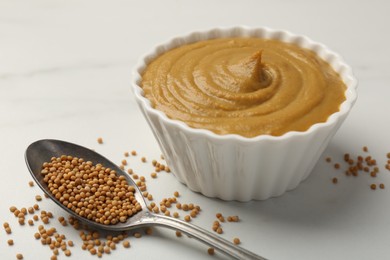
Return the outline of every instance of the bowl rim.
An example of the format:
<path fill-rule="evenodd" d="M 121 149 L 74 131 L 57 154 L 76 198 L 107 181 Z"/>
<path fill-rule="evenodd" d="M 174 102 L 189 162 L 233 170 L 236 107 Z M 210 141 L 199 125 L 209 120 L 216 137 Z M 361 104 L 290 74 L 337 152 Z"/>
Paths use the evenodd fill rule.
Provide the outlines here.
<path fill-rule="evenodd" d="M 143 107 L 147 112 L 156 116 L 168 124 L 197 136 L 211 138 L 222 141 L 227 140 L 234 140 L 242 142 L 250 142 L 264 140 L 284 140 L 312 134 L 323 129 L 336 125 L 336 123 L 347 115 L 356 101 L 357 97 L 357 88 L 358 82 L 352 71 L 352 69 L 339 54 L 333 51 L 325 45 L 311 40 L 308 36 L 294 34 L 286 30 L 273 29 L 263 26 L 254 27 L 244 26 L 237 26 L 233 27 L 217 27 L 205 30 L 194 31 L 183 36 L 175 37 L 161 44 L 155 46 L 140 58 L 133 69 L 131 83 L 133 92 L 139 105 Z M 170 118 L 163 112 L 152 107 L 151 101 L 144 96 L 144 92 L 141 86 L 142 73 L 151 61 L 163 53 L 180 46 L 183 41 L 186 45 L 200 40 L 188 40 L 198 37 L 207 37 L 204 39 L 239 37 L 253 37 L 271 39 L 275 39 L 286 42 L 292 42 L 303 48 L 309 49 L 313 51 L 324 60 L 328 62 L 335 71 L 339 74 L 346 86 L 345 95 L 346 98 L 340 105 L 339 111 L 331 114 L 325 122 L 319 122 L 314 124 L 304 131 L 289 131 L 279 136 L 264 134 L 252 137 L 247 137 L 236 134 L 218 134 L 206 129 L 192 127 L 182 121 Z M 219 33 L 230 33 L 234 35 L 224 36 L 214 36 Z M 331 62 L 338 61 L 338 68 L 337 70 Z M 254 34 L 263 34 L 266 36 L 258 37 Z M 320 51 L 324 55 L 319 55 Z"/>

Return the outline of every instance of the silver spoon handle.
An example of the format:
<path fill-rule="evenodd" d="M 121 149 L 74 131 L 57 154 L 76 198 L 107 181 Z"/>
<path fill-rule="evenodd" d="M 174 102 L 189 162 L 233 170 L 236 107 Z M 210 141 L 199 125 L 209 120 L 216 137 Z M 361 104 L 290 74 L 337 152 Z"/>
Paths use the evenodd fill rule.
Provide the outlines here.
<path fill-rule="evenodd" d="M 184 221 L 170 217 L 159 215 L 154 214 L 150 214 L 150 216 L 142 219 L 142 224 L 147 226 L 150 225 L 155 225 L 167 227 L 172 229 L 181 231 L 186 234 L 220 251 L 233 258 L 238 259 L 253 259 L 266 260 L 266 259 L 251 252 L 243 248 L 236 245 L 229 241 L 218 236 L 195 225 L 190 224 Z"/>

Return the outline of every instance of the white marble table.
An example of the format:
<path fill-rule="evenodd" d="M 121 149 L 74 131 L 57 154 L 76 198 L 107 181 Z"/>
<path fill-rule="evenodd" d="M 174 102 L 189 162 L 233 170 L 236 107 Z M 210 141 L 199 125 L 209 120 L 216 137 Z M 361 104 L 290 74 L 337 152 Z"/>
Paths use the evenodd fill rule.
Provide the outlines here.
<path fill-rule="evenodd" d="M 23 253 L 26 259 L 49 259 L 52 251 L 34 239 L 33 235 L 37 227 L 19 226 L 7 208 L 12 205 L 20 207 L 35 204 L 34 195 L 43 193 L 36 186 L 32 188 L 27 185 L 31 179 L 24 162 L 24 152 L 29 143 L 42 138 L 56 138 L 78 143 L 95 149 L 118 163 L 122 160 L 124 151 L 136 149 L 140 156 L 129 159 L 131 168 L 148 178 L 149 189 L 157 201 L 177 190 L 182 194 L 181 201 L 198 203 L 204 209 L 193 223 L 210 230 L 215 213 L 220 212 L 226 215 L 239 214 L 241 223 L 225 223 L 223 237 L 227 238 L 240 237 L 243 247 L 271 259 L 390 259 L 390 172 L 384 170 L 385 154 L 390 151 L 390 103 L 390 37 L 388 33 L 390 5 L 388 1 L 323 1 L 319 3 L 305 0 L 289 1 L 170 1 L 26 0 L 0 0 L 0 163 L 1 167 L 0 222 L 8 221 L 14 229 L 12 235 L 8 235 L 0 228 L 0 259 L 14 259 L 17 252 Z M 298 34 L 305 34 L 339 52 L 353 68 L 359 81 L 359 98 L 352 112 L 333 140 L 316 166 L 311 176 L 296 189 L 279 198 L 248 203 L 228 202 L 208 198 L 190 191 L 170 174 L 161 174 L 157 180 L 150 180 L 151 165 L 139 162 L 142 155 L 150 160 L 160 156 L 160 151 L 130 92 L 131 69 L 138 57 L 158 43 L 193 30 L 242 24 L 252 26 L 264 25 L 274 28 L 287 29 Z M 127 259 L 196 259 L 209 258 L 206 247 L 187 237 L 177 238 L 172 231 L 157 228 L 152 235 L 137 239 L 130 237 L 132 248 L 117 250 L 104 258 Z M 343 176 L 323 160 L 328 156 L 340 160 L 344 152 L 359 153 L 365 144 L 378 161 L 382 171 L 375 180 L 364 175 L 357 178 Z M 96 259 L 80 249 L 81 242 L 77 232 L 68 227 L 61 227 L 56 219 L 50 223 L 75 242 L 76 246 L 72 249 L 72 259 Z M 56 217 L 65 214 L 52 203 L 45 199 L 40 206 L 54 213 Z M 368 186 L 373 182 L 388 185 L 387 189 L 372 191 Z M 99 145 L 95 140 L 101 135 L 106 143 Z M 330 182 L 335 175 L 340 179 L 336 186 Z M 11 237 L 16 244 L 11 247 L 5 242 Z M 66 259 L 61 252 L 60 259 Z"/>

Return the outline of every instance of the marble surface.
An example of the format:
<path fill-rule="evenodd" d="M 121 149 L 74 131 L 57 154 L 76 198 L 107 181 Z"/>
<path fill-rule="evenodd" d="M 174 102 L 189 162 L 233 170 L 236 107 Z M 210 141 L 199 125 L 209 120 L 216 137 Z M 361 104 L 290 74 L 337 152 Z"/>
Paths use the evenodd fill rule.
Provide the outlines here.
<path fill-rule="evenodd" d="M 390 172 L 384 169 L 390 147 L 389 131 L 390 61 L 390 37 L 388 33 L 390 5 L 388 1 L 323 1 L 319 2 L 303 0 L 287 1 L 186 1 L 170 0 L 166 1 L 32 0 L 0 0 L 0 163 L 1 167 L 0 222 L 9 221 L 13 231 L 10 236 L 0 229 L 0 259 L 14 259 L 17 252 L 23 253 L 26 259 L 50 259 L 51 249 L 32 238 L 37 226 L 20 226 L 8 209 L 11 205 L 26 207 L 35 203 L 34 196 L 42 193 L 37 186 L 29 188 L 28 183 L 31 179 L 24 162 L 24 151 L 31 142 L 45 138 L 63 139 L 93 148 L 118 163 L 122 160 L 124 151 L 137 150 L 140 156 L 129 158 L 131 167 L 141 175 L 146 176 L 150 191 L 157 201 L 172 194 L 177 189 L 181 194 L 180 201 L 198 203 L 203 210 L 193 223 L 210 230 L 215 214 L 221 212 L 226 215 L 240 215 L 240 223 L 225 223 L 223 237 L 229 240 L 239 236 L 244 247 L 270 259 L 390 259 L 390 209 L 387 204 L 390 198 Z M 339 52 L 352 67 L 359 81 L 359 98 L 349 117 L 331 142 L 309 178 L 296 189 L 278 198 L 247 203 L 227 202 L 208 198 L 190 191 L 176 180 L 173 174 L 162 174 L 155 180 L 150 179 L 151 165 L 140 163 L 141 155 L 151 160 L 160 156 L 159 148 L 135 103 L 129 87 L 132 67 L 140 56 L 155 45 L 172 37 L 194 30 L 231 25 L 265 26 L 289 30 L 298 34 L 305 34 Z M 130 237 L 131 249 L 121 248 L 104 258 L 126 259 L 184 259 L 213 259 L 206 254 L 207 247 L 187 237 L 176 238 L 174 232 L 158 228 L 153 235 L 137 239 Z M 323 160 L 327 155 L 340 162 L 344 153 L 361 154 L 365 144 L 380 166 L 380 174 L 374 179 L 367 176 L 347 177 Z M 80 249 L 81 241 L 76 231 L 69 227 L 62 227 L 55 218 L 50 225 L 56 227 L 76 244 L 72 251 L 72 258 L 85 259 L 96 259 Z M 49 200 L 39 203 L 43 209 L 53 212 L 56 218 L 65 214 Z M 385 183 L 389 188 L 373 191 L 368 187 L 372 183 Z M 104 145 L 99 145 L 95 140 L 100 136 L 104 138 Z M 12 237 L 16 245 L 11 247 L 5 242 Z M 336 176 L 340 179 L 337 185 L 332 184 L 331 179 Z M 213 258 L 224 258 L 220 253 Z M 61 251 L 60 258 L 65 259 Z"/>

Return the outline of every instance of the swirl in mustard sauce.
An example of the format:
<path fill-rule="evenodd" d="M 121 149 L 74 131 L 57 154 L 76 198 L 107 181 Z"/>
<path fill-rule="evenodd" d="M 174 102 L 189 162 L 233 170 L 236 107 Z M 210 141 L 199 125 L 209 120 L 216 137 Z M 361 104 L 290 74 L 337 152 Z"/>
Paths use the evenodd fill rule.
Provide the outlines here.
<path fill-rule="evenodd" d="M 344 94 L 346 87 L 338 74 L 333 70 L 329 64 L 320 58 L 312 51 L 287 43 L 275 40 L 254 38 L 226 38 L 202 41 L 182 46 L 168 51 L 155 59 L 148 65 L 143 73 L 141 86 L 144 90 L 145 95 L 151 102 L 154 108 L 163 112 L 170 118 L 182 121 L 195 128 L 207 129 L 219 134 L 236 134 L 246 137 L 252 137 L 265 134 L 279 136 L 290 131 L 304 131 L 317 122 L 325 122 L 330 115 L 338 111 L 340 104 L 346 99 Z"/>

